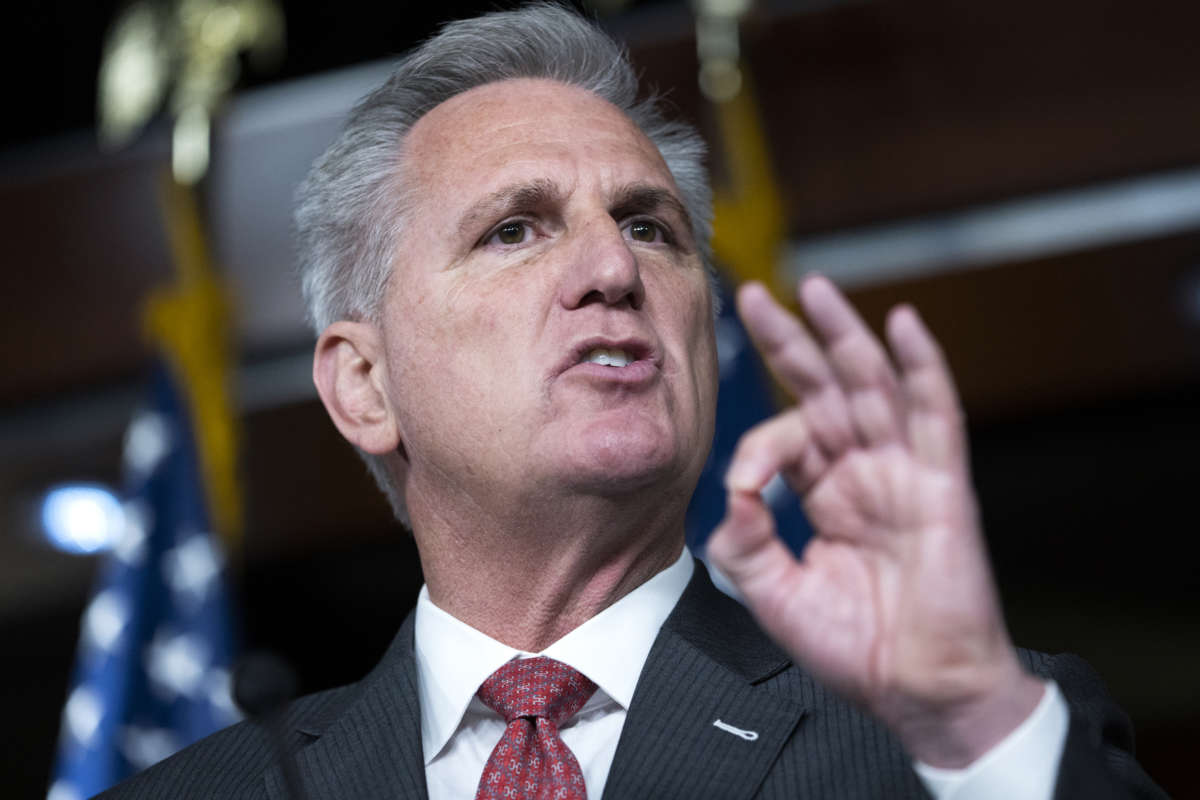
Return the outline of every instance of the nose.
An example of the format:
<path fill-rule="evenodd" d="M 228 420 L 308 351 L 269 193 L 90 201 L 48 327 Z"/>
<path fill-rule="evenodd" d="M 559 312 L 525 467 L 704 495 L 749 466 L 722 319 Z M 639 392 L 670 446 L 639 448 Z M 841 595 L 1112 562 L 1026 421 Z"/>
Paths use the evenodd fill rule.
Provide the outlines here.
<path fill-rule="evenodd" d="M 636 256 L 629 246 L 616 222 L 607 217 L 598 221 L 582 232 L 562 282 L 562 301 L 567 308 L 572 309 L 595 303 L 613 306 L 627 305 L 634 310 L 641 309 L 645 293 Z"/>

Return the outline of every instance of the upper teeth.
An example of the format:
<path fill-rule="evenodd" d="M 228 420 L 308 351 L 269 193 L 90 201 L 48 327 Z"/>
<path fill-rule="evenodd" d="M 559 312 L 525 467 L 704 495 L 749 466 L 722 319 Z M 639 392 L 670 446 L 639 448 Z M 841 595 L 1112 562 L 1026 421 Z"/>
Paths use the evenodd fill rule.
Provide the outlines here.
<path fill-rule="evenodd" d="M 583 359 L 584 362 L 596 363 L 607 366 L 620 367 L 626 366 L 634 360 L 631 355 L 622 350 L 601 348 L 595 348 L 587 353 Z"/>

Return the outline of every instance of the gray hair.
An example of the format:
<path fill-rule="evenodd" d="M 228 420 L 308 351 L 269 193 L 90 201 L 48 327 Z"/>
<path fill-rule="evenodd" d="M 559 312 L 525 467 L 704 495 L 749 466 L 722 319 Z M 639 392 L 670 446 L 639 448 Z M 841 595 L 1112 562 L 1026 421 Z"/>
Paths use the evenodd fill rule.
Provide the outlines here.
<path fill-rule="evenodd" d="M 621 109 L 658 148 L 678 187 L 706 267 L 713 276 L 711 253 L 711 192 L 704 163 L 704 141 L 689 124 L 668 119 L 658 96 L 638 99 L 638 79 L 622 46 L 576 12 L 554 3 L 535 3 L 516 10 L 496 12 L 447 24 L 440 32 L 401 59 L 386 82 L 363 98 L 352 110 L 339 136 L 317 161 L 298 190 L 295 215 L 301 282 L 311 325 L 318 334 L 337 320 L 377 321 L 410 196 L 402 184 L 405 135 L 424 114 L 449 98 L 484 84 L 516 78 L 544 78 L 583 88 Z M 383 458 L 360 452 L 399 520 L 408 524 L 404 500 Z"/>

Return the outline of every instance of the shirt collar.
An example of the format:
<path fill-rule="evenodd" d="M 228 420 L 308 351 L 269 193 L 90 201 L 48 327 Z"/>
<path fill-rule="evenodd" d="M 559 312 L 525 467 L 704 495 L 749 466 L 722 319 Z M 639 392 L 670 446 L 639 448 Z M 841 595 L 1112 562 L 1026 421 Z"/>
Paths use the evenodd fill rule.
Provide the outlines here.
<path fill-rule="evenodd" d="M 582 672 L 627 711 L 640 673 L 660 628 L 683 593 L 695 569 L 687 548 L 673 564 L 540 652 Z M 458 728 L 471 701 L 482 682 L 502 665 L 516 656 L 531 655 L 507 646 L 457 619 L 433 604 L 424 585 L 417 600 L 415 627 L 415 642 L 424 758 L 427 766 L 440 752 Z"/>

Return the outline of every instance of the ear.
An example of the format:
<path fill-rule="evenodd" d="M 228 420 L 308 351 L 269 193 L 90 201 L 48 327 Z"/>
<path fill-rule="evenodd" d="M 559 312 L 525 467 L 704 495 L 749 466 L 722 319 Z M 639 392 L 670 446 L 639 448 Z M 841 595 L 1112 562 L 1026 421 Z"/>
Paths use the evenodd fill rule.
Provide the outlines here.
<path fill-rule="evenodd" d="M 314 353 L 313 378 L 322 401 L 335 425 L 346 439 L 365 452 L 379 455 L 396 451 L 400 445 L 399 427 L 386 392 L 386 366 L 379 329 L 369 323 L 338 321 L 329 326 L 318 339 Z"/>

